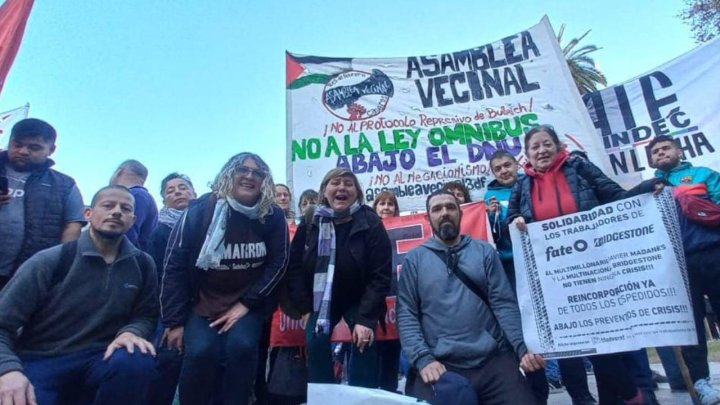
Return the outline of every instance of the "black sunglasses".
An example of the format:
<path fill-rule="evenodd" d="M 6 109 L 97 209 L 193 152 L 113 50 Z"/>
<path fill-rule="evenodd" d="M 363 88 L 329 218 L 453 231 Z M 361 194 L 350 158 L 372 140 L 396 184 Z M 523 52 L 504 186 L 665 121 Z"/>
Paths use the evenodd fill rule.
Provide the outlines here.
<path fill-rule="evenodd" d="M 263 180 L 267 175 L 266 171 L 254 169 L 243 166 L 239 166 L 236 170 L 236 173 L 242 176 L 246 176 L 251 175 L 251 176 L 257 178 L 255 179 Z"/>

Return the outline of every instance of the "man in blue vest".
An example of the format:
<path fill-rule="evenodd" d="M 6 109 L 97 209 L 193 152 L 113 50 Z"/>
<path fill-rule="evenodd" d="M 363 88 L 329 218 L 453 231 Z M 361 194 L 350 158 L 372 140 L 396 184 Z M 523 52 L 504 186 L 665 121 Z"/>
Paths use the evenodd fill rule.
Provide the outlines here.
<path fill-rule="evenodd" d="M 49 123 L 38 119 L 30 118 L 17 122 L 11 132 L 7 151 L 0 152 L 0 179 L 8 184 L 7 190 L 0 190 L 0 272 L 0 289 L 4 286 L 23 262 L 37 252 L 61 243 L 78 239 L 84 222 L 82 197 L 73 179 L 51 168 L 55 163 L 48 157 L 55 151 L 56 131 Z"/>

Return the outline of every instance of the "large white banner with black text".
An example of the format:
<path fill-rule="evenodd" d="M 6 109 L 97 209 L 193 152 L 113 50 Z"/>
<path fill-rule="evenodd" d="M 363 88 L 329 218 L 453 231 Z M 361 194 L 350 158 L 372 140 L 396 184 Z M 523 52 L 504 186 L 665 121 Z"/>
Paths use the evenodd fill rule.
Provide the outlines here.
<path fill-rule="evenodd" d="M 684 151 L 684 157 L 694 165 L 717 169 L 720 164 L 720 84 L 720 37 L 627 82 L 592 93 L 583 96 L 604 152 L 603 159 L 599 162 L 609 169 L 608 175 L 626 188 L 631 188 L 643 180 L 653 176 L 654 170 L 649 164 L 647 144 L 656 135 L 669 135 L 678 139 Z"/>
<path fill-rule="evenodd" d="M 515 260 L 518 297 L 521 312 L 524 337 L 529 350 L 554 358 L 626 351 L 646 347 L 697 344 L 687 277 L 674 200 L 666 189 L 657 197 L 647 194 L 599 206 L 592 210 L 529 224 L 527 233 L 511 229 Z"/>

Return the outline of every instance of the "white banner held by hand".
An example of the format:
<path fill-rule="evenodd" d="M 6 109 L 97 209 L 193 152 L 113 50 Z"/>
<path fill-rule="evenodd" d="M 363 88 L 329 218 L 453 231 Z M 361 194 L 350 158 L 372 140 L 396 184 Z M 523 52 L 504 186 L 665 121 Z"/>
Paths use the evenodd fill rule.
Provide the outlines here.
<path fill-rule="evenodd" d="M 687 274 L 675 203 L 668 189 L 656 197 L 646 194 L 599 206 L 591 210 L 528 224 L 528 232 L 521 232 L 511 227 L 519 303 L 522 316 L 523 333 L 529 350 L 556 358 L 628 351 L 646 347 L 697 344 Z"/>

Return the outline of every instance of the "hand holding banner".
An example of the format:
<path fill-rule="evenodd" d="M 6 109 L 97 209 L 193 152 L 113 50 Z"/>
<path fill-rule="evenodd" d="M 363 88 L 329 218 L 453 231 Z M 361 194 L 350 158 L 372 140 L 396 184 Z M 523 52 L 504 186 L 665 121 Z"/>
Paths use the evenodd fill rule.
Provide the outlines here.
<path fill-rule="evenodd" d="M 646 347 L 697 344 L 687 275 L 675 204 L 670 191 L 666 190 L 657 197 L 647 194 L 606 204 L 587 211 L 529 224 L 527 233 L 511 229 L 516 271 L 518 299 L 522 317 L 523 333 L 529 350 L 553 358 L 628 351 Z"/>

